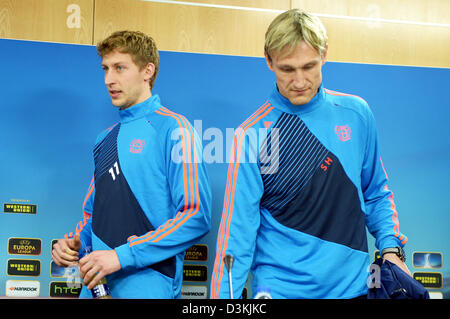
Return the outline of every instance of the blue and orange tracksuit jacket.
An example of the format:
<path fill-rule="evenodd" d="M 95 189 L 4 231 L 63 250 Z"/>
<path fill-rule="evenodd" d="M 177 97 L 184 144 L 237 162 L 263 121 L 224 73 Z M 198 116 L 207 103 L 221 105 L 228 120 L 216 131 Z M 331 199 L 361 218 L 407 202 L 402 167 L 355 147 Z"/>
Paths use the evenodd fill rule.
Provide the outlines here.
<path fill-rule="evenodd" d="M 206 169 L 201 160 L 202 153 L 201 144 L 196 133 L 186 118 L 169 110 L 161 105 L 157 94 L 147 100 L 124 110 L 119 110 L 120 122 L 101 133 L 98 137 L 94 149 L 95 172 L 83 206 L 84 219 L 76 226 L 76 232 L 81 234 L 82 250 L 89 245 L 94 250 L 104 250 L 115 249 L 121 265 L 121 270 L 106 277 L 112 298 L 179 298 L 181 294 L 182 272 L 184 256 L 184 251 L 210 230 L 210 219 L 211 193 Z M 89 297 L 90 293 L 84 287 L 80 297 Z M 71 232 L 68 237 L 74 236 Z"/>
<path fill-rule="evenodd" d="M 253 275 L 252 290 L 255 294 L 260 288 L 269 289 L 273 298 L 353 298 L 367 293 L 367 268 L 370 263 L 366 234 L 366 227 L 376 239 L 376 247 L 381 250 L 388 247 L 403 246 L 408 239 L 399 231 L 398 216 L 392 194 L 387 185 L 387 177 L 382 164 L 374 118 L 366 102 L 358 97 L 327 90 L 321 86 L 315 97 L 306 105 L 294 106 L 275 87 L 268 100 L 236 130 L 228 172 L 222 215 L 217 240 L 216 255 L 211 282 L 211 298 L 229 298 L 229 287 L 227 271 L 222 258 L 229 253 L 235 258 L 232 269 L 233 295 L 240 296 L 251 269 Z"/>

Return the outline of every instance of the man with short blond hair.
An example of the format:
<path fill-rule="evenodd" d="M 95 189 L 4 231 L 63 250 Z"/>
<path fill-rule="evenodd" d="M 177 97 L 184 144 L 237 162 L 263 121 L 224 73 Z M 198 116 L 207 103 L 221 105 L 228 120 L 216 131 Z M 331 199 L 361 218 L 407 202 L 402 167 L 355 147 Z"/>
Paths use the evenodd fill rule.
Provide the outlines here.
<path fill-rule="evenodd" d="M 400 232 L 397 212 L 381 160 L 374 118 L 367 103 L 359 97 L 324 89 L 322 81 L 322 66 L 326 63 L 328 45 L 326 31 L 318 18 L 297 9 L 292 9 L 277 16 L 266 31 L 265 56 L 268 68 L 275 73 L 276 83 L 267 101 L 241 125 L 235 136 L 229 168 L 221 222 L 217 238 L 216 255 L 211 282 L 211 298 L 230 298 L 229 279 L 224 261 L 226 255 L 233 255 L 232 279 L 233 296 L 240 296 L 250 270 L 253 274 L 252 288 L 253 296 L 263 293 L 274 298 L 358 298 L 367 294 L 368 267 L 370 263 L 366 234 L 366 226 L 376 239 L 376 245 L 383 255 L 407 272 L 401 249 L 408 239 Z M 251 128 L 268 131 L 252 144 L 245 139 L 245 131 Z M 260 156 L 258 163 L 249 163 L 241 160 L 249 150 L 259 150 Z M 264 169 L 277 160 L 277 169 Z"/>

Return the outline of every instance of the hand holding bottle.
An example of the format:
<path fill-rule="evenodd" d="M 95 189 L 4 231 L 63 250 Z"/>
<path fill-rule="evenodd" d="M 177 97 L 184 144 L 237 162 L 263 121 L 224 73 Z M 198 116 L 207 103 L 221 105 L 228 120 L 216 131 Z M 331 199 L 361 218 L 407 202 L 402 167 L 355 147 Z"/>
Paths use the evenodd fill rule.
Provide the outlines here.
<path fill-rule="evenodd" d="M 78 261 L 78 257 L 81 246 L 80 234 L 75 234 L 75 236 L 71 238 L 63 238 L 58 240 L 53 246 L 51 254 L 54 261 L 58 266 L 66 267 L 75 265 Z"/>
<path fill-rule="evenodd" d="M 106 256 L 110 256 L 111 252 L 115 254 L 114 250 L 110 251 L 97 251 L 91 252 L 90 246 L 83 249 L 83 257 L 81 258 L 79 263 L 80 273 L 83 280 L 88 289 L 90 289 L 92 294 L 93 298 L 100 299 L 107 299 L 112 298 L 109 290 L 105 276 L 109 273 L 104 273 L 104 269 L 109 267 L 102 267 L 103 263 L 108 262 L 109 258 L 103 258 L 106 252 Z"/>

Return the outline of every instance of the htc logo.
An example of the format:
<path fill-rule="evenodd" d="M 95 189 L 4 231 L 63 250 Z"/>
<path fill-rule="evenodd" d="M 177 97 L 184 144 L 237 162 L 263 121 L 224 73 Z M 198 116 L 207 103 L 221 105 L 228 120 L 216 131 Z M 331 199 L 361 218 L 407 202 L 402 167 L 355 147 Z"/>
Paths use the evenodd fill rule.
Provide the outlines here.
<path fill-rule="evenodd" d="M 50 297 L 72 297 L 76 298 L 80 295 L 82 286 L 81 284 L 68 286 L 66 282 L 51 282 L 50 285 Z"/>

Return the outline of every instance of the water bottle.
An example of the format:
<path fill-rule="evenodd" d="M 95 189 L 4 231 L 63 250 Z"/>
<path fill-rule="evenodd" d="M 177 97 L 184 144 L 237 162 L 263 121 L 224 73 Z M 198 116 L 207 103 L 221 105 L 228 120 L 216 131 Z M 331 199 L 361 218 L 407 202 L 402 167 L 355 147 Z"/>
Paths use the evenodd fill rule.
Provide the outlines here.
<path fill-rule="evenodd" d="M 109 288 L 108 288 L 106 279 L 104 278 L 102 278 L 96 286 L 91 289 L 91 291 L 93 298 L 98 299 L 110 299 L 112 298 L 110 294 Z"/>
<path fill-rule="evenodd" d="M 106 278 L 102 278 L 95 287 L 94 287 L 90 290 L 92 295 L 94 299 L 111 299 L 112 297 L 109 290 L 107 283 Z M 82 257 L 86 256 L 87 255 L 91 252 L 91 247 L 87 247 L 83 249 Z"/>

